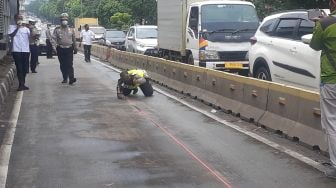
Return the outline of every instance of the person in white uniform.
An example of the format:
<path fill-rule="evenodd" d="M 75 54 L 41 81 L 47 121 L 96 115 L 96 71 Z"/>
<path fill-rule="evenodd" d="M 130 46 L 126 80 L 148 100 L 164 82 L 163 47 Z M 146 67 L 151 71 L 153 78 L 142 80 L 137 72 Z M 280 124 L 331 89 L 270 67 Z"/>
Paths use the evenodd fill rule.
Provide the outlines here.
<path fill-rule="evenodd" d="M 82 31 L 80 35 L 80 42 L 79 46 L 80 48 L 82 41 L 84 45 L 84 49 L 85 61 L 87 62 L 91 62 L 90 59 L 91 54 L 92 40 L 94 40 L 94 38 L 95 34 L 89 29 L 89 25 L 87 24 L 85 24 L 84 28 L 86 29 Z"/>
<path fill-rule="evenodd" d="M 29 45 L 30 30 L 26 27 L 23 24 L 23 19 L 22 15 L 16 14 L 14 18 L 16 23 L 16 25 L 10 25 L 8 33 L 9 37 L 10 36 L 12 43 L 12 50 L 11 48 L 13 58 L 15 62 L 19 84 L 18 91 L 29 90 L 29 88 L 25 85 L 25 81 L 26 75 L 28 71 L 29 61 L 30 50 Z"/>

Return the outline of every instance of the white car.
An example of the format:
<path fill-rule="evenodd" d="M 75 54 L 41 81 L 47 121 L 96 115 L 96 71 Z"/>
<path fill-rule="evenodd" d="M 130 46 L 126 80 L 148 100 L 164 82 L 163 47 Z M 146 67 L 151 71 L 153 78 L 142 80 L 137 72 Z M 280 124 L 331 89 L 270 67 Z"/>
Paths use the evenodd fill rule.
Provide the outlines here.
<path fill-rule="evenodd" d="M 125 45 L 126 49 L 126 51 L 130 52 L 139 53 L 147 55 L 153 55 L 157 54 L 157 44 L 158 46 L 157 37 L 157 26 L 149 25 L 140 25 L 136 26 L 132 26 L 127 33 Z"/>
<path fill-rule="evenodd" d="M 308 20 L 308 12 L 303 10 L 304 11 L 294 11 L 279 13 L 266 17 L 258 29 L 254 37 L 251 38 L 252 47 L 249 51 L 250 72 L 253 77 L 261 79 L 293 86 L 309 90 L 318 91 L 320 80 L 320 58 L 321 52 L 311 49 L 308 44 L 303 43 L 302 37 L 313 33 L 314 22 Z"/>

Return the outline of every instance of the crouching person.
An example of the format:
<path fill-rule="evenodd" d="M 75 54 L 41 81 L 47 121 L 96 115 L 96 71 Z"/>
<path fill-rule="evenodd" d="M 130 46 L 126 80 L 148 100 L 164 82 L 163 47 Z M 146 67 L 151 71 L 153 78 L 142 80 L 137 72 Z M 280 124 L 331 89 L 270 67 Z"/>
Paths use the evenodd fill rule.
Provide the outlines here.
<path fill-rule="evenodd" d="M 124 71 L 120 73 L 120 78 L 118 81 L 117 92 L 117 96 L 119 99 L 123 99 L 124 97 L 130 95 L 133 91 L 133 95 L 137 93 L 138 92 L 138 88 L 139 86 L 143 93 L 146 97 L 149 97 L 153 95 L 153 90 L 152 86 L 149 81 L 149 77 L 146 71 L 145 70 L 141 70 L 133 69 L 135 70 Z"/>

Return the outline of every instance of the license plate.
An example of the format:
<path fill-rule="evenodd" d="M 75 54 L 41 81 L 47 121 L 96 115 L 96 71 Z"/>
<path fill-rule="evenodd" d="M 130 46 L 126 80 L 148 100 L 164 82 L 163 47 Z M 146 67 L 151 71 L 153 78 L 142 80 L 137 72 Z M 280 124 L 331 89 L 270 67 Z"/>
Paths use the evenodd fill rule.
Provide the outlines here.
<path fill-rule="evenodd" d="M 225 68 L 234 69 L 239 69 L 243 68 L 243 64 L 241 63 L 225 63 Z"/>

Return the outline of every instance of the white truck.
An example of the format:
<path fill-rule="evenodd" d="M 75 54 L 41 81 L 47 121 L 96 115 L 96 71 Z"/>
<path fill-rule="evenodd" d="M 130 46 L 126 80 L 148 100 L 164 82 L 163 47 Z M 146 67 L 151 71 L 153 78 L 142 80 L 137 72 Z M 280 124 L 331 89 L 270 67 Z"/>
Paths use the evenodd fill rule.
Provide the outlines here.
<path fill-rule="evenodd" d="M 182 62 L 212 69 L 221 70 L 238 73 L 242 75 L 248 75 L 249 69 L 248 53 L 250 46 L 250 39 L 255 33 L 259 25 L 259 20 L 254 6 L 251 2 L 236 0 L 157 0 L 158 16 L 158 42 L 159 56 L 166 59 L 177 60 Z"/>

